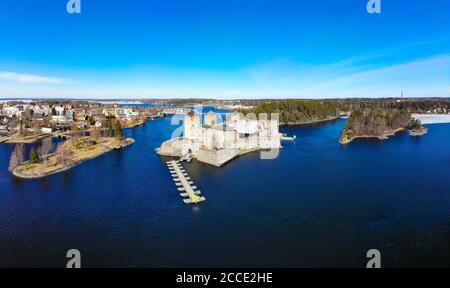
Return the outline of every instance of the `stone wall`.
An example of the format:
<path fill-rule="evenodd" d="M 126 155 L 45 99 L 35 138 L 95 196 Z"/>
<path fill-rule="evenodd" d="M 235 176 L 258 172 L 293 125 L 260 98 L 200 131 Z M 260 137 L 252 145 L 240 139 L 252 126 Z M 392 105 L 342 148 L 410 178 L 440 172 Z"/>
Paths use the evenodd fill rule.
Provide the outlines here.
<path fill-rule="evenodd" d="M 197 160 L 205 163 L 219 167 L 226 163 L 227 162 L 238 156 L 240 153 L 239 149 L 229 149 L 213 150 L 209 150 L 200 148 L 198 153 L 197 156 Z"/>
<path fill-rule="evenodd" d="M 166 141 L 165 141 L 157 151 L 158 155 L 177 157 L 182 157 L 189 153 L 189 150 L 192 150 L 192 142 L 188 139 L 171 139 Z"/>

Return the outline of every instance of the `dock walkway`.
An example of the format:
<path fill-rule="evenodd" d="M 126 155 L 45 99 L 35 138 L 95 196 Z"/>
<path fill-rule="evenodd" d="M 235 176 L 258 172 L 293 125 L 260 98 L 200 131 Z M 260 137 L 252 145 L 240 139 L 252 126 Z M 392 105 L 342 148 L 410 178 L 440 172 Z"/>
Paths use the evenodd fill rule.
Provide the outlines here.
<path fill-rule="evenodd" d="M 200 191 L 196 191 L 197 187 L 193 185 L 193 181 L 190 181 L 191 179 L 181 165 L 179 161 L 173 161 L 168 161 L 166 162 L 168 166 L 170 172 L 177 187 L 178 191 L 183 192 L 179 194 L 183 197 L 184 203 L 189 204 L 202 202 L 206 200 L 206 197 L 200 196 L 201 192 Z"/>

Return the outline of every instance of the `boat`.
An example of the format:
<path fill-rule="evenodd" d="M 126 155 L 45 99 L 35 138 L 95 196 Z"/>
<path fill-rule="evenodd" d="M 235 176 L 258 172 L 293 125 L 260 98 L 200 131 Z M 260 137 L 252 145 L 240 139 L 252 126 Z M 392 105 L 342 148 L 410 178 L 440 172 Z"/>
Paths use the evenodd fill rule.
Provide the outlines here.
<path fill-rule="evenodd" d="M 294 141 L 296 139 L 296 135 L 290 136 L 286 135 L 288 134 L 282 133 L 281 136 L 281 140 L 284 141 Z"/>

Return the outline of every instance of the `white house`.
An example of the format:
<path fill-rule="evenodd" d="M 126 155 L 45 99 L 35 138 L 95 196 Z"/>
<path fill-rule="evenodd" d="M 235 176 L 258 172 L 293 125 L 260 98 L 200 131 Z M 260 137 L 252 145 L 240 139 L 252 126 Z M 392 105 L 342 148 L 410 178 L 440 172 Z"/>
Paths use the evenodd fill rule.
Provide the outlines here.
<path fill-rule="evenodd" d="M 73 120 L 65 116 L 56 115 L 58 116 L 52 116 L 52 121 L 56 122 L 57 123 L 68 123 L 72 121 Z"/>
<path fill-rule="evenodd" d="M 43 116 L 44 117 L 49 115 L 49 108 L 45 106 L 38 105 L 34 105 L 31 109 L 33 110 L 33 115 L 39 116 Z"/>
<path fill-rule="evenodd" d="M 50 134 L 52 133 L 52 129 L 50 128 L 45 127 L 41 128 L 41 133 L 46 134 Z"/>
<path fill-rule="evenodd" d="M 5 114 L 10 117 L 20 117 L 23 111 L 22 109 L 21 109 L 17 106 L 10 106 L 12 107 L 8 107 L 4 108 Z"/>
<path fill-rule="evenodd" d="M 56 112 L 56 116 L 63 116 L 64 114 L 65 107 L 63 106 L 58 106 L 54 107 L 54 108 Z"/>

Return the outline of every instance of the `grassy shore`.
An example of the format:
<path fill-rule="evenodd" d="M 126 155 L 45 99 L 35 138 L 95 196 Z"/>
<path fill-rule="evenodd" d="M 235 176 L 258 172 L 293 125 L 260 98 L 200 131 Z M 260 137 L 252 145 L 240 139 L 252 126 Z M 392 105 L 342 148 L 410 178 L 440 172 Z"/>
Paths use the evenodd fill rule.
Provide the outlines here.
<path fill-rule="evenodd" d="M 21 135 L 12 137 L 5 141 L 5 143 L 12 144 L 29 144 L 34 143 L 47 137 L 51 136 L 52 135 L 41 133 L 30 133 L 32 134 Z"/>
<path fill-rule="evenodd" d="M 57 153 L 49 156 L 46 161 L 42 161 L 39 163 L 34 163 L 26 162 L 22 165 L 16 168 L 12 173 L 17 177 L 30 179 L 35 178 L 39 178 L 71 169 L 73 167 L 85 161 L 95 158 L 114 149 L 120 149 L 134 143 L 134 139 L 130 138 L 123 140 L 117 140 L 116 138 L 106 137 L 99 138 L 96 142 L 87 137 L 85 137 L 78 140 L 69 140 L 65 142 L 67 152 L 64 161 L 61 160 L 61 156 Z"/>
<path fill-rule="evenodd" d="M 141 119 L 137 119 L 139 120 L 129 120 L 122 124 L 122 128 L 132 128 L 146 124 L 145 123 L 145 121 Z"/>

